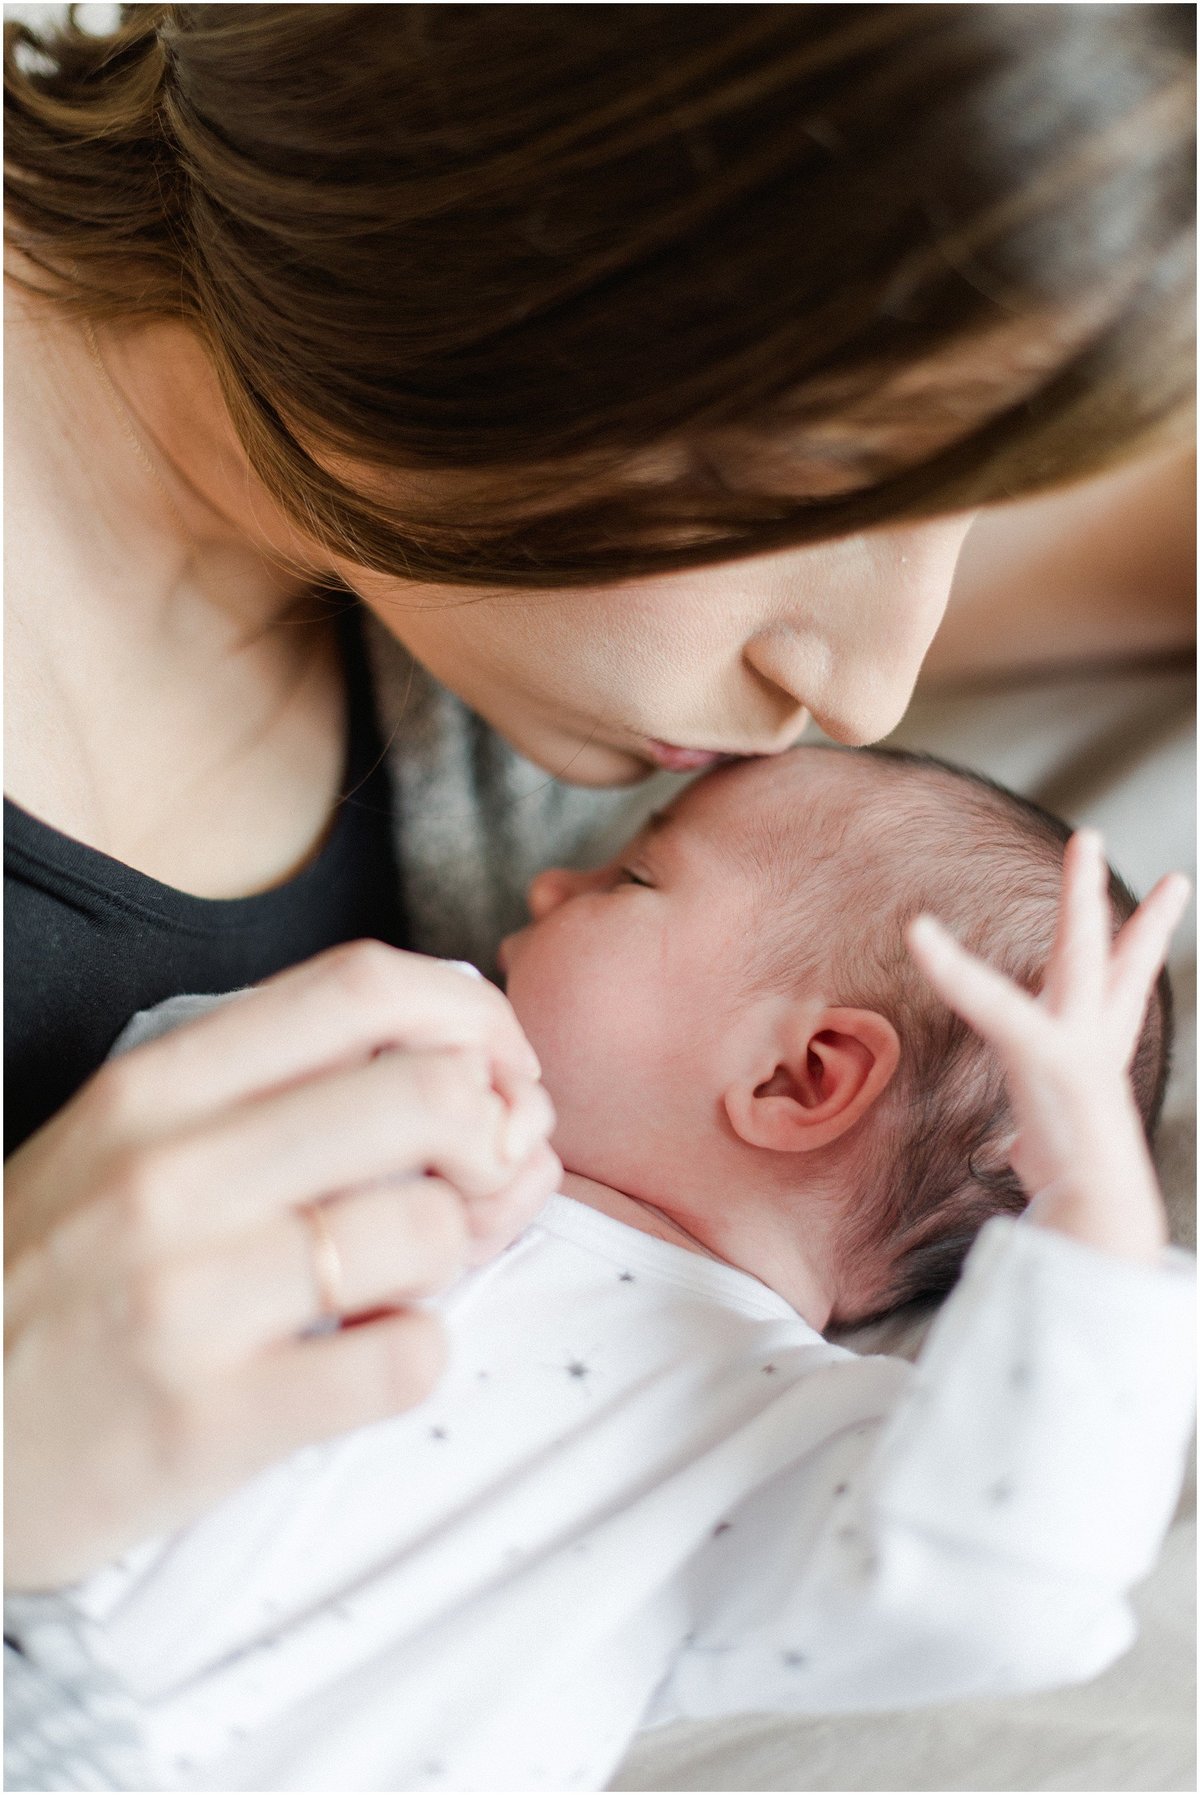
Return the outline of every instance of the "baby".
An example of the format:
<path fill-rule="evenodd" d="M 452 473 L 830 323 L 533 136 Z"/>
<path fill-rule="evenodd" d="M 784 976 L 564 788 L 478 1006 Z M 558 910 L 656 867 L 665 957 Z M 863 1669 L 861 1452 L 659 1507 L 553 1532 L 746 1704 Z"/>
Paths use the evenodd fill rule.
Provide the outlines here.
<path fill-rule="evenodd" d="M 543 872 L 529 893 L 533 920 L 502 947 L 509 997 L 539 1056 L 557 1111 L 563 1189 L 506 1250 L 439 1298 L 453 1343 L 449 1374 L 420 1409 L 292 1456 L 178 1534 L 142 1546 L 21 1629 L 31 1658 L 83 1654 L 115 1674 L 158 1787 L 521 1790 L 602 1788 L 640 1725 L 770 1707 L 811 1713 L 889 1708 L 1043 1687 L 1096 1675 L 1131 1643 L 1128 1590 L 1152 1564 L 1174 1506 L 1190 1431 L 1192 1262 L 1169 1249 L 1145 1144 L 1166 1080 L 1169 1022 L 1163 982 L 1147 1004 L 1185 888 L 1167 879 L 1141 907 L 1107 876 L 1121 935 L 1111 943 L 1099 846 L 1052 817 L 975 777 L 907 755 L 814 748 L 728 767 L 695 784 L 597 873 Z M 851 1354 L 821 1333 L 956 1285 L 917 1362 Z M 918 916 L 943 917 L 965 948 Z"/>
<path fill-rule="evenodd" d="M 968 1247 L 988 1216 L 1023 1210 L 1027 1198 L 1011 1167 L 1012 1119 L 996 1054 L 943 1002 L 905 948 L 905 925 L 922 912 L 934 912 L 962 941 L 1023 987 L 1037 989 L 1053 948 L 1067 826 L 1038 807 L 960 769 L 896 751 L 806 748 L 771 762 L 742 762 L 693 786 L 683 801 L 650 822 L 614 863 L 588 875 L 551 869 L 534 880 L 528 895 L 534 923 L 501 945 L 507 993 L 543 1065 L 559 1118 L 554 1144 L 568 1172 L 567 1192 L 629 1223 L 730 1262 L 781 1293 L 815 1329 L 854 1322 L 952 1286 Z M 1132 1088 L 1147 1131 L 1156 1124 L 1168 1068 L 1169 988 L 1161 978 L 1132 1065 Z M 1133 914 L 1134 895 L 1113 875 L 1108 892 L 1118 923 Z"/>

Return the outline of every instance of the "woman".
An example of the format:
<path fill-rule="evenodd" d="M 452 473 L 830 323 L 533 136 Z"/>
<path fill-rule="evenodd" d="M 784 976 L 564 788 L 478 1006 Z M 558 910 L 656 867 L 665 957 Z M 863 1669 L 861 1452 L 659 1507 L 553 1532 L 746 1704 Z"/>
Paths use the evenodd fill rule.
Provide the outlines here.
<path fill-rule="evenodd" d="M 604 809 L 599 789 L 790 744 L 811 717 L 839 741 L 866 742 L 897 723 L 943 612 L 973 509 L 1105 471 L 1171 440 L 1189 395 L 1190 22 L 1183 7 L 141 7 L 107 40 L 69 28 L 34 55 L 20 26 L 6 40 L 10 257 L 9 1031 L 15 1130 L 9 1164 L 8 1579 L 29 1590 L 73 1579 L 142 1535 L 183 1520 L 273 1457 L 419 1400 L 438 1375 L 437 1325 L 404 1301 L 441 1286 L 547 1194 L 558 1172 L 531 1054 L 498 992 L 397 949 L 489 958 L 531 868 L 553 849 L 582 852 Z M 101 1070 L 130 1014 L 175 992 L 233 989 L 277 974 L 259 993 Z M 1166 461 L 1105 495 L 1134 516 L 1174 473 Z M 303 1332 L 320 1309 L 366 1318 L 332 1335 Z M 1025 572 L 1051 561 L 1064 539 L 1052 529 Z"/>

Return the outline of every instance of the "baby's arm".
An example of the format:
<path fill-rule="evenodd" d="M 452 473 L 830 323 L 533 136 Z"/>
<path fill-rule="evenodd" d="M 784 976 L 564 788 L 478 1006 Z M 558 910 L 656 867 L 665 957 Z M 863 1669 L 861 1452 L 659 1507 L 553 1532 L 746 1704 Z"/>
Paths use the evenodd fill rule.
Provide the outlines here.
<path fill-rule="evenodd" d="M 910 928 L 909 945 L 918 963 L 944 1000 L 995 1048 L 1002 1062 L 1019 1132 L 1011 1155 L 1012 1165 L 1032 1201 L 1029 1220 L 1121 1257 L 1152 1262 L 1166 1243 L 1165 1211 L 1127 1075 L 1150 994 L 1189 894 L 1187 881 L 1179 874 L 1165 877 L 1111 942 L 1106 867 L 1098 833 L 1081 829 L 1067 845 L 1058 931 L 1041 993 L 1034 998 L 966 951 L 932 918 L 922 917 Z"/>
<path fill-rule="evenodd" d="M 1132 1262 L 1021 1220 L 999 1216 L 985 1226 L 916 1363 L 847 1355 L 797 1382 L 746 1430 L 742 1451 L 781 1467 L 752 1496 L 726 1511 L 693 1566 L 691 1636 L 660 1696 L 653 1719 L 781 1709 L 808 1713 L 875 1712 L 1052 1688 L 1095 1677 L 1131 1646 L 1137 1628 L 1128 1594 L 1154 1566 L 1179 1496 L 1193 1416 L 1194 1271 L 1189 1256 L 1170 1252 L 1158 1267 Z"/>

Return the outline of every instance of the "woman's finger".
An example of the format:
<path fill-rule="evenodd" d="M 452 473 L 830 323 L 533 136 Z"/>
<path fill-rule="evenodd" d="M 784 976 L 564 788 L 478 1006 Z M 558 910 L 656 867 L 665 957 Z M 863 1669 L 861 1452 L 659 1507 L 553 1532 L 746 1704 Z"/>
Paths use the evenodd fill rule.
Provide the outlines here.
<path fill-rule="evenodd" d="M 1107 894 L 1108 874 L 1100 832 L 1086 827 L 1073 833 L 1064 853 L 1061 897 L 1055 938 L 1042 989 L 1051 1012 L 1059 1015 L 1071 1004 L 1099 1008 L 1105 990 L 1111 938 L 1111 912 Z"/>
<path fill-rule="evenodd" d="M 466 1048 L 423 1053 L 393 1052 L 229 1108 L 188 1133 L 119 1155 L 106 1180 L 117 1222 L 127 1236 L 131 1214 L 136 1217 L 144 1245 L 156 1250 L 238 1234 L 290 1207 L 370 1183 L 437 1172 L 467 1198 L 489 1196 L 513 1179 L 522 1156 L 509 1145 L 509 1106 L 492 1087 L 484 1056 Z"/>
<path fill-rule="evenodd" d="M 1172 936 L 1186 908 L 1191 892 L 1189 881 L 1180 873 L 1171 873 L 1159 881 L 1122 928 L 1112 949 L 1108 981 L 1107 1006 L 1115 1033 L 1127 1060 L 1133 1055 L 1152 988 L 1166 960 Z"/>
<path fill-rule="evenodd" d="M 915 919 L 906 930 L 906 942 L 918 965 L 946 1003 L 983 1036 L 997 1044 L 1017 1044 L 1026 1040 L 1039 1019 L 1036 1001 L 1013 982 L 962 947 L 936 919 L 926 914 Z"/>
<path fill-rule="evenodd" d="M 375 1186 L 322 1202 L 317 1221 L 300 1209 L 289 1209 L 244 1235 L 213 1241 L 159 1267 L 155 1305 L 160 1324 L 154 1342 L 159 1372 L 181 1385 L 233 1371 L 238 1364 L 334 1315 L 344 1317 L 412 1303 L 449 1287 L 468 1266 L 471 1248 L 463 1199 L 441 1179 L 428 1178 Z"/>
<path fill-rule="evenodd" d="M 399 1414 L 430 1395 L 444 1369 L 447 1349 L 443 1325 L 436 1314 L 424 1309 L 409 1309 L 330 1334 L 282 1343 L 263 1355 L 226 1387 L 228 1400 L 222 1409 L 222 1426 L 228 1430 L 228 1441 L 221 1443 L 222 1470 L 241 1459 L 243 1477 L 274 1462 L 301 1446 Z"/>
<path fill-rule="evenodd" d="M 538 1061 L 504 995 L 484 980 L 469 978 L 453 965 L 367 940 L 338 947 L 266 981 L 249 994 L 134 1050 L 101 1071 L 94 1083 L 117 1095 L 115 1123 L 157 1134 L 185 1126 L 232 1104 L 397 1046 L 423 1050 L 461 1045 L 479 1047 L 513 1078 L 538 1078 Z"/>
<path fill-rule="evenodd" d="M 279 1218 L 272 1233 L 290 1232 L 301 1262 L 294 1300 L 283 1326 L 275 1328 L 273 1338 L 298 1330 L 318 1316 L 329 1302 L 341 1318 L 384 1306 L 398 1306 L 437 1294 L 455 1282 L 467 1267 L 470 1243 L 465 1204 L 458 1192 L 442 1179 L 432 1176 L 382 1183 L 329 1199 L 320 1205 L 320 1234 L 315 1233 L 312 1218 L 296 1209 Z M 331 1246 L 335 1270 L 329 1290 L 318 1257 L 321 1237 Z"/>

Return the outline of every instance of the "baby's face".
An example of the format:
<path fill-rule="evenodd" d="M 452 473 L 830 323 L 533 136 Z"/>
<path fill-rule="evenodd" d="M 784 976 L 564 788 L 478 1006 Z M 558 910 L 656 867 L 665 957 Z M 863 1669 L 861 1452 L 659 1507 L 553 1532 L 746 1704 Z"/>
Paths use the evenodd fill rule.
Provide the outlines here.
<path fill-rule="evenodd" d="M 793 818 L 839 772 L 837 755 L 802 749 L 781 762 L 741 762 L 698 782 L 644 828 L 611 863 L 592 873 L 546 870 L 530 885 L 531 924 L 504 941 L 500 957 L 510 1000 L 541 1061 L 560 1122 L 554 1144 L 566 1167 L 649 1203 L 659 1201 L 666 1180 L 700 1190 L 713 1172 L 713 1153 L 729 1133 L 719 1099 L 737 1058 L 739 1018 L 746 999 L 748 948 L 757 928 L 769 925 L 769 882 L 753 850 L 764 805 L 786 802 Z M 818 941 L 822 918 L 813 916 Z"/>

